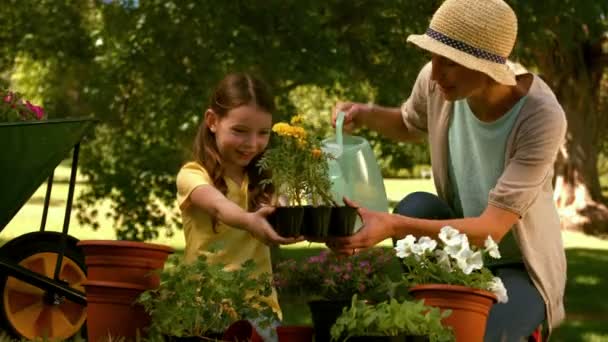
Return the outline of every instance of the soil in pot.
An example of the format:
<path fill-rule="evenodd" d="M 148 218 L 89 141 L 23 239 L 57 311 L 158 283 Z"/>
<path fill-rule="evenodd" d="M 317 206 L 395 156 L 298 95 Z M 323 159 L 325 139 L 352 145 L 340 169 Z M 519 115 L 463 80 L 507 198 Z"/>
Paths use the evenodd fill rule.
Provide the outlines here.
<path fill-rule="evenodd" d="M 301 235 L 301 228 L 304 215 L 304 206 L 295 206 L 291 207 L 278 207 L 266 218 L 276 232 L 283 237 L 295 237 Z"/>
<path fill-rule="evenodd" d="M 304 215 L 301 233 L 305 236 L 321 238 L 327 237 L 329 228 L 332 210 L 332 207 L 326 206 L 321 206 L 317 207 L 311 206 L 305 206 Z"/>
<path fill-rule="evenodd" d="M 357 208 L 348 206 L 341 206 L 337 207 L 332 208 L 329 231 L 328 234 L 330 236 L 349 236 L 353 234 L 355 225 L 358 215 Z"/>

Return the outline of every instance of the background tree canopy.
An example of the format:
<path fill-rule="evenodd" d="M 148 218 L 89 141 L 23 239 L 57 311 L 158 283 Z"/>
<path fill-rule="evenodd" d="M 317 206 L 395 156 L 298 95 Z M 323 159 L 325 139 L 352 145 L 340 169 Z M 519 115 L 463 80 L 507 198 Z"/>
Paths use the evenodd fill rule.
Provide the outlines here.
<path fill-rule="evenodd" d="M 93 115 L 101 120 L 93 137 L 83 145 L 81 171 L 88 177 L 90 185 L 79 208 L 79 218 L 95 226 L 97 213 L 94 204 L 109 199 L 119 238 L 150 239 L 162 228 L 170 232 L 176 225 L 175 214 L 165 208 L 173 208 L 175 197 L 175 176 L 182 163 L 188 159 L 191 141 L 213 87 L 226 72 L 247 71 L 259 75 L 271 85 L 279 108 L 275 120 L 284 119 L 300 111 L 320 134 L 330 134 L 329 111 L 339 98 L 397 106 L 407 97 L 419 69 L 429 56 L 405 42 L 408 34 L 424 32 L 430 17 L 441 1 L 404 0 L 382 1 L 361 0 L 299 1 L 171 1 L 11 0 L 0 11 L 1 33 L 0 60 L 1 82 L 37 99 L 52 117 Z M 606 90 L 607 20 L 608 2 L 548 0 L 542 2 L 509 0 L 519 17 L 519 42 L 512 57 L 542 74 L 554 88 L 569 116 L 569 143 L 561 171 L 566 185 L 581 184 L 589 190 L 585 203 L 599 207 L 602 199 L 598 181 L 597 160 L 605 144 Z M 385 140 L 368 132 L 360 132 L 371 140 L 386 175 L 395 175 L 399 169 L 428 161 L 426 147 L 402 144 L 387 144 Z M 577 128 L 585 121 L 593 123 L 592 128 Z M 570 206 L 576 199 L 564 200 L 564 207 Z"/>

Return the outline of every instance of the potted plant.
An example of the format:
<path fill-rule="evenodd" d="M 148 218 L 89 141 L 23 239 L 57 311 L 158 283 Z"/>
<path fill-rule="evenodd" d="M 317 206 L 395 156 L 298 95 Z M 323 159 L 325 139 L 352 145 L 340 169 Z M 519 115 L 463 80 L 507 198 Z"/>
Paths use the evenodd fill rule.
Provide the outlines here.
<path fill-rule="evenodd" d="M 450 328 L 443 325 L 441 320 L 450 315 L 449 309 L 445 311 L 424 305 L 423 301 L 411 301 L 405 300 L 399 301 L 393 297 L 389 300 L 374 304 L 358 299 L 356 294 L 352 300 L 351 306 L 340 315 L 331 329 L 332 341 L 371 341 L 382 342 L 429 341 L 434 342 L 453 341 L 454 337 Z"/>
<path fill-rule="evenodd" d="M 439 241 L 426 237 L 420 237 L 417 241 L 414 236 L 409 235 L 397 242 L 395 249 L 397 257 L 401 258 L 406 270 L 404 277 L 405 284 L 410 287 L 409 291 L 417 299 L 422 299 L 429 305 L 452 310 L 452 314 L 443 321 L 453 327 L 457 340 L 470 341 L 482 341 L 485 333 L 487 316 L 492 305 L 496 302 L 508 302 L 506 290 L 500 278 L 494 276 L 488 268 L 484 266 L 484 259 L 491 258 L 500 259 L 500 253 L 497 245 L 489 235 L 482 249 L 470 244 L 466 235 L 451 227 L 447 226 L 442 228 L 439 234 Z"/>
<path fill-rule="evenodd" d="M 228 327 L 245 319 L 255 320 L 261 328 L 268 325 L 277 318 L 265 299 L 271 292 L 271 277 L 266 274 L 253 276 L 254 263 L 250 260 L 244 263 L 239 269 L 229 270 L 221 263 L 208 263 L 205 256 L 200 256 L 195 262 L 187 264 L 180 261 L 179 257 L 171 256 L 166 267 L 160 274 L 160 287 L 146 291 L 138 298 L 138 303 L 142 304 L 151 319 L 148 337 L 151 341 L 163 341 L 167 339 L 178 341 L 183 339 L 194 340 L 207 340 L 222 339 Z"/>
<path fill-rule="evenodd" d="M 343 256 L 327 251 L 323 251 L 319 254 L 302 260 L 289 259 L 278 262 L 274 269 L 274 283 L 280 297 L 285 296 L 296 296 L 308 302 L 315 331 L 316 340 L 323 341 L 329 341 L 329 329 L 344 308 L 350 304 L 352 296 L 356 294 L 363 299 L 373 301 L 381 301 L 396 293 L 387 275 L 390 265 L 395 259 L 392 252 L 388 249 L 380 248 L 372 248 L 350 256 Z"/>
<path fill-rule="evenodd" d="M 273 142 L 273 146 L 266 151 L 258 162 L 261 169 L 269 171 L 272 176 L 262 184 L 272 184 L 285 202 L 269 216 L 269 221 L 282 236 L 294 236 L 303 235 L 322 238 L 332 234 L 328 228 L 339 226 L 340 235 L 351 235 L 354 227 L 356 215 L 356 209 L 347 207 L 351 210 L 333 212 L 332 207 L 336 206 L 336 202 L 332 195 L 332 185 L 329 175 L 328 159 L 334 157 L 320 148 L 321 140 L 310 133 L 301 124 L 300 116 L 294 116 L 290 123 L 280 122 L 274 125 L 272 130 L 276 135 Z M 352 220 L 339 219 L 345 215 L 351 215 Z"/>

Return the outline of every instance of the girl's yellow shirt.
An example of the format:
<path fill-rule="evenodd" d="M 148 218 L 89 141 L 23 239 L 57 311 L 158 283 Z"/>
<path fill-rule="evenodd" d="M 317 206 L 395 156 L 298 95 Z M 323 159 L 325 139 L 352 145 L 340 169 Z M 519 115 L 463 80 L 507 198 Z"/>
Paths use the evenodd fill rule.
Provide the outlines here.
<path fill-rule="evenodd" d="M 269 247 L 254 237 L 248 232 L 241 229 L 235 228 L 218 221 L 215 228 L 215 233 L 212 228 L 212 220 L 209 214 L 191 204 L 190 195 L 199 186 L 212 184 L 211 178 L 203 166 L 195 162 L 189 162 L 182 167 L 177 176 L 177 198 L 182 217 L 183 228 L 186 242 L 184 256 L 185 262 L 192 262 L 201 255 L 206 255 L 209 262 L 220 262 L 226 264 L 228 269 L 233 269 L 237 268 L 246 261 L 250 259 L 255 262 L 256 268 L 253 275 L 258 275 L 263 273 L 272 274 L 270 251 Z M 248 178 L 244 179 L 242 184 L 238 185 L 229 178 L 225 178 L 227 186 L 226 198 L 232 201 L 247 211 L 248 195 Z M 282 316 L 275 290 L 269 298 L 269 304 L 278 315 Z M 214 251 L 210 251 L 210 247 L 217 247 Z"/>

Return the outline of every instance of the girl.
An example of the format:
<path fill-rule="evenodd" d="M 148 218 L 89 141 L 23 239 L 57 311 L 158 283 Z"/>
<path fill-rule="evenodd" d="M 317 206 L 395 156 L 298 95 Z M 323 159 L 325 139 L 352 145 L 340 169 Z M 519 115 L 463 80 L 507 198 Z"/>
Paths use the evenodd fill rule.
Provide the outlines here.
<path fill-rule="evenodd" d="M 205 254 L 210 262 L 220 262 L 226 264 L 228 269 L 234 269 L 251 258 L 257 266 L 256 274 L 272 273 L 269 244 L 286 244 L 300 241 L 293 238 L 283 238 L 277 234 L 266 220 L 266 216 L 272 212 L 274 208 L 261 205 L 270 203 L 272 188 L 262 189 L 259 182 L 266 176 L 260 173 L 255 163 L 268 144 L 272 123 L 273 99 L 262 82 L 246 74 L 229 74 L 219 84 L 212 96 L 194 143 L 194 161 L 183 165 L 177 176 L 178 203 L 181 211 L 186 241 L 184 257 L 186 262 L 192 262 L 200 255 Z M 281 318 L 277 297 L 274 292 L 269 299 L 269 304 Z M 219 243 L 221 247 L 218 251 L 209 251 L 210 247 Z"/>

